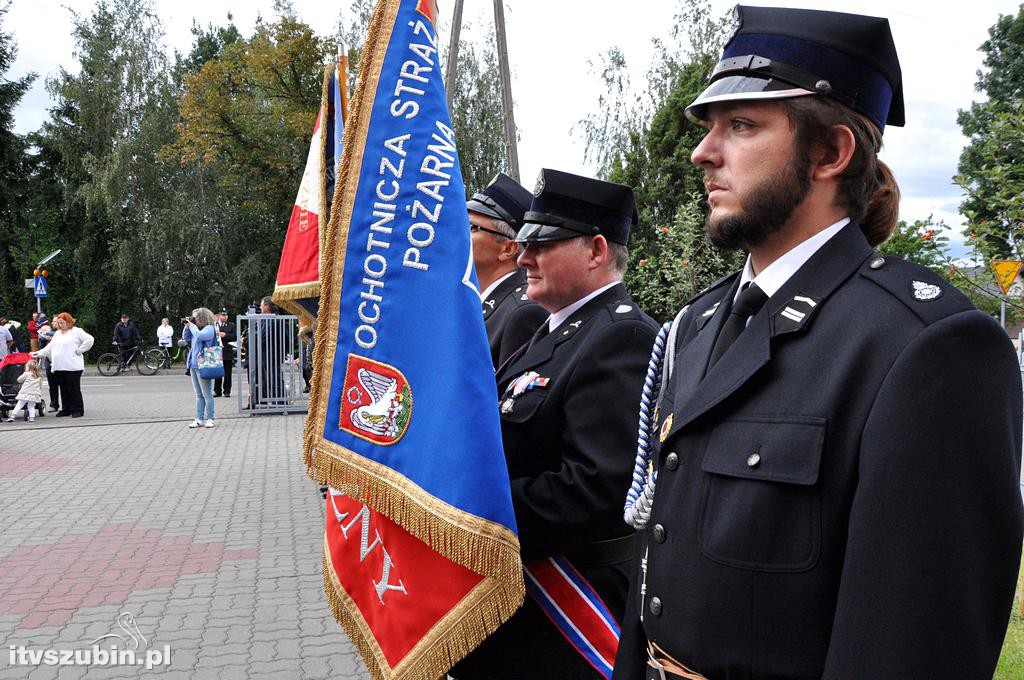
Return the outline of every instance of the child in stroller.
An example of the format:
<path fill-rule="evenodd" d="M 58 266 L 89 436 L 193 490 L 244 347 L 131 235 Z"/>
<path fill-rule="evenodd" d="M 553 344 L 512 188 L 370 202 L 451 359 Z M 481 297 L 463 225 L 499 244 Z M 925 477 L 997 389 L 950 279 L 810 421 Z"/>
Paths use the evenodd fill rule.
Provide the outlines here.
<path fill-rule="evenodd" d="M 30 353 L 24 352 L 10 353 L 0 361 L 0 418 L 6 419 L 9 413 L 15 406 L 18 400 L 18 395 L 21 389 L 19 378 L 25 371 L 25 365 L 33 360 Z M 33 417 L 31 410 L 32 406 L 40 416 L 44 415 L 44 404 L 41 399 L 25 410 L 25 419 L 30 421 Z"/>

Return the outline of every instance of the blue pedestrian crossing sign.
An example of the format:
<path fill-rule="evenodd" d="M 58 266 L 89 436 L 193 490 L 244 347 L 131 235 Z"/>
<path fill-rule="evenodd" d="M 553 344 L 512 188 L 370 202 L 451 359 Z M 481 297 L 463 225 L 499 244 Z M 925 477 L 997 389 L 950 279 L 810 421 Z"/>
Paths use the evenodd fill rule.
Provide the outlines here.
<path fill-rule="evenodd" d="M 34 296 L 38 298 L 43 298 L 47 297 L 47 281 L 46 277 L 40 276 L 34 276 Z"/>

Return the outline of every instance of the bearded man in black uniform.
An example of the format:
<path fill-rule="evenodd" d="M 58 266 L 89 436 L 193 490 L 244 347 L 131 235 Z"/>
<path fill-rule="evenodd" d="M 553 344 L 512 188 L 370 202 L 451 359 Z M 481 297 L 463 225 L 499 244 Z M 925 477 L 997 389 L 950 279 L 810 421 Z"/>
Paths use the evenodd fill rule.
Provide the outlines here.
<path fill-rule="evenodd" d="M 671 365 L 651 421 L 651 456 L 638 455 L 638 469 L 653 467 L 653 507 L 631 493 L 626 516 L 645 531 L 640 535 L 614 678 L 788 678 L 991 678 L 1000 652 L 1021 555 L 1022 520 L 1020 470 L 1022 401 L 1019 369 L 1006 332 L 933 271 L 874 251 L 895 227 L 899 193 L 891 172 L 876 158 L 885 124 L 904 124 L 900 70 L 887 19 L 796 9 L 739 7 L 739 25 L 705 91 L 686 111 L 708 129 L 691 159 L 704 169 L 711 211 L 706 227 L 715 242 L 748 250 L 746 269 L 711 286 L 684 307 L 666 344 Z"/>
<path fill-rule="evenodd" d="M 512 356 L 497 377 L 503 441 L 523 558 L 527 568 L 557 556 L 591 586 L 616 621 L 622 616 L 634 531 L 621 521 L 621 489 L 629 482 L 637 423 L 634 405 L 644 379 L 656 324 L 638 308 L 620 281 L 626 268 L 628 234 L 637 217 L 630 187 L 544 169 L 517 238 L 525 247 L 518 263 L 526 270 L 528 296 L 551 314 L 524 350 Z M 549 678 L 558 680 L 601 677 L 530 596 L 519 611 L 450 673 L 458 679 Z"/>
<path fill-rule="evenodd" d="M 471 233 L 472 251 L 480 289 L 482 308 L 493 364 L 497 369 L 514 352 L 523 346 L 547 317 L 547 311 L 528 298 L 524 273 L 516 264 L 520 246 L 514 239 L 532 199 L 532 194 L 509 176 L 499 173 L 489 185 L 467 202 Z"/>

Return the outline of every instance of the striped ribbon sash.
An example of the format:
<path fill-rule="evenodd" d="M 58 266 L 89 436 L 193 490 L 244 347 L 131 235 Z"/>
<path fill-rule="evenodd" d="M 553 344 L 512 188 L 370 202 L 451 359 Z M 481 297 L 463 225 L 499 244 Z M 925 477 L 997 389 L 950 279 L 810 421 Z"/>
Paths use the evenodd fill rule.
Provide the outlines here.
<path fill-rule="evenodd" d="M 564 556 L 558 555 L 533 562 L 525 566 L 525 583 L 527 592 L 568 641 L 603 678 L 610 679 L 620 636 L 620 627 L 594 589 Z"/>

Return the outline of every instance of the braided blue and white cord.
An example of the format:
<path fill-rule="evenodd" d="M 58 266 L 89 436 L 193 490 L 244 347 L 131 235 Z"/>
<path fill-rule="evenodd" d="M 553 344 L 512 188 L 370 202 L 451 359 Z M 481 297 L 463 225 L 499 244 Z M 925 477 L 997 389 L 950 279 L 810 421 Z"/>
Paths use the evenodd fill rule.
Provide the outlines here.
<path fill-rule="evenodd" d="M 652 415 L 652 407 L 657 405 L 673 373 L 673 354 L 671 350 L 666 354 L 665 347 L 674 348 L 682 319 L 691 306 L 686 304 L 671 323 L 664 324 L 657 335 L 652 351 L 641 399 L 637 450 L 632 482 L 625 502 L 624 515 L 625 522 L 637 529 L 645 528 L 650 518 L 656 484 L 657 472 L 651 464 L 656 419 Z"/>
<path fill-rule="evenodd" d="M 656 483 L 656 471 L 652 470 L 650 463 L 653 446 L 654 430 L 656 426 L 653 410 L 660 395 L 662 380 L 662 366 L 664 358 L 666 341 L 673 324 L 667 322 L 660 330 L 655 340 L 644 383 L 640 406 L 638 440 L 636 456 L 631 485 L 627 495 L 624 510 L 624 521 L 637 529 L 645 528 L 649 520 Z"/>

